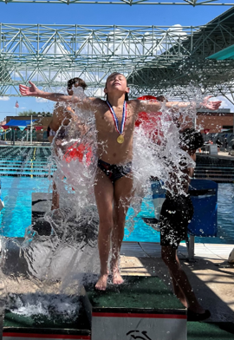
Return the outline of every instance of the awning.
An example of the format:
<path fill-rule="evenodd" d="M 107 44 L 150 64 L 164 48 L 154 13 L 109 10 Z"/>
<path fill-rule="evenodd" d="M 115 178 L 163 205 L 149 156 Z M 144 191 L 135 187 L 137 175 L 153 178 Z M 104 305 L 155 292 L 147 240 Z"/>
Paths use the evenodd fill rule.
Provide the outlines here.
<path fill-rule="evenodd" d="M 2 125 L 1 127 L 5 130 L 9 128 L 8 125 Z"/>
<path fill-rule="evenodd" d="M 29 125 L 31 125 L 31 120 L 18 120 L 14 119 L 16 120 L 11 119 L 5 126 L 11 127 L 15 126 L 13 127 L 25 127 Z M 32 120 L 33 123 L 36 120 Z"/>

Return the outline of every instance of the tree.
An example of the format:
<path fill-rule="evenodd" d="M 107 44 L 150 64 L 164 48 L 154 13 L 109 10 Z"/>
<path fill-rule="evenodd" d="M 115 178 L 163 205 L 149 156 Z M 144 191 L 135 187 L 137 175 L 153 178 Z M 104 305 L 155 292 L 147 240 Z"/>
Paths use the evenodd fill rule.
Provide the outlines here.
<path fill-rule="evenodd" d="M 29 110 L 27 111 L 23 111 L 18 113 L 18 116 L 31 116 L 32 114 L 32 116 L 36 115 L 36 112 L 31 111 L 33 110 Z"/>
<path fill-rule="evenodd" d="M 26 110 L 28 111 L 23 111 L 18 113 L 18 116 L 32 116 L 36 117 L 34 116 L 48 117 L 52 117 L 52 113 L 48 112 L 37 112 L 30 110 Z"/>

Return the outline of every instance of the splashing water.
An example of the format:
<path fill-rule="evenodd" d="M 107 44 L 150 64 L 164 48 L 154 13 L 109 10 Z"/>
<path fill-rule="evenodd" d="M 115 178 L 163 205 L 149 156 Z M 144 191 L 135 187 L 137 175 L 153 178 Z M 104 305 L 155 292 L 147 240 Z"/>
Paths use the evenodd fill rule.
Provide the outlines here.
<path fill-rule="evenodd" d="M 45 316 L 47 321 L 53 321 L 57 318 L 61 318 L 62 315 L 62 322 L 67 321 L 71 322 L 76 320 L 79 312 L 80 307 L 80 302 L 77 296 L 55 295 L 50 295 L 48 300 L 48 295 L 44 295 L 40 293 L 38 294 L 27 294 L 23 295 L 9 294 L 9 301 L 8 308 L 12 313 L 28 317 L 32 317 L 38 323 L 44 323 L 46 319 L 42 318 L 38 318 L 38 316 Z"/>
<path fill-rule="evenodd" d="M 74 290 L 78 290 L 84 276 L 89 273 L 88 279 L 92 280 L 92 274 L 97 274 L 99 269 L 97 243 L 98 229 L 98 215 L 94 195 L 95 176 L 97 165 L 97 149 L 102 149 L 106 153 L 105 143 L 98 143 L 95 121 L 95 116 L 92 112 L 76 109 L 73 118 L 68 126 L 62 125 L 54 138 L 52 147 L 53 153 L 49 161 L 50 165 L 54 162 L 58 168 L 53 177 L 60 199 L 60 208 L 51 212 L 49 203 L 44 219 L 52 228 L 48 236 L 40 235 L 30 226 L 27 230 L 23 244 L 13 240 L 5 240 L 2 261 L 2 276 L 5 283 L 2 287 L 5 296 L 8 291 L 20 292 L 22 284 L 31 282 L 32 288 L 29 290 L 35 293 L 52 291 L 58 294 L 65 293 L 70 295 Z M 181 169 L 181 159 L 185 167 L 194 165 L 187 153 L 180 148 L 179 128 L 172 116 L 176 117 L 181 120 L 181 125 L 185 124 L 187 120 L 193 121 L 196 113 L 193 103 L 188 109 L 178 111 L 176 108 L 169 110 L 163 104 L 161 113 L 151 113 L 152 117 L 157 115 L 157 121 L 153 120 L 151 125 L 148 129 L 144 129 L 144 123 L 135 129 L 133 145 L 133 176 L 134 180 L 133 189 L 134 195 L 130 204 L 134 209 L 134 215 L 127 221 L 127 228 L 131 233 L 134 225 L 133 220 L 139 211 L 143 197 L 150 195 L 150 177 L 156 177 L 163 181 L 165 189 L 171 191 L 176 187 L 179 193 L 183 193 L 183 173 Z M 18 313 L 24 313 L 29 309 L 34 313 L 34 307 L 28 305 L 22 306 L 18 300 Z M 39 304 L 35 312 L 44 313 L 48 306 Z M 74 88 L 74 95 L 85 98 L 78 88 Z M 200 101 L 200 96 L 194 95 L 195 101 Z"/>

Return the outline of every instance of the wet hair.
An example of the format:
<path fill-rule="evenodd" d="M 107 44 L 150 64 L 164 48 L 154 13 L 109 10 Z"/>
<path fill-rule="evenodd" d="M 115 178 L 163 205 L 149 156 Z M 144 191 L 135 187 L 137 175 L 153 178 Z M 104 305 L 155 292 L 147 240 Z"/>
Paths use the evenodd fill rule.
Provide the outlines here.
<path fill-rule="evenodd" d="M 71 90 L 73 85 L 76 85 L 82 87 L 84 91 L 87 87 L 87 85 L 84 80 L 78 77 L 74 77 L 76 78 L 73 78 L 69 80 L 68 80 L 67 84 L 67 88 L 70 90 Z"/>
<path fill-rule="evenodd" d="M 109 78 L 115 75 L 118 75 L 119 74 L 124 76 L 126 80 L 126 84 L 127 82 L 127 80 L 125 76 L 121 73 L 117 72 L 114 72 L 108 76 L 105 84 L 105 90 L 107 87 L 107 82 Z M 128 101 L 129 99 L 128 93 L 125 93 L 125 101 Z M 106 100 L 108 100 L 108 94 L 106 94 Z"/>
<path fill-rule="evenodd" d="M 187 128 L 180 133 L 180 141 L 181 147 L 185 147 L 189 149 L 190 150 L 195 150 L 203 146 L 204 142 L 204 140 L 202 134 L 198 131 L 192 128 Z"/>

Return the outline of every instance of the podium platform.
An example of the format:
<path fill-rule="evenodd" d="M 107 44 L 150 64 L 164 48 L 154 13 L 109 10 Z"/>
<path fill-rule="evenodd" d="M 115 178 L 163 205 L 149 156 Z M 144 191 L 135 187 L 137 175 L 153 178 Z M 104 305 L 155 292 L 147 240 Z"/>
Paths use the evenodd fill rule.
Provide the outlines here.
<path fill-rule="evenodd" d="M 187 339 L 187 322 L 186 309 L 162 281 L 157 277 L 126 276 L 124 284 L 118 287 L 110 287 L 104 292 L 100 292 L 95 290 L 93 285 L 85 285 L 84 304 L 86 312 L 87 311 L 89 320 L 92 324 L 92 340 L 127 340 L 134 339 L 157 340 L 169 340 L 174 339 L 179 340 L 183 340 Z"/>
<path fill-rule="evenodd" d="M 15 313 L 13 309 L 5 311 L 3 327 L 3 331 L 2 340 L 13 340 L 38 339 L 51 340 L 56 339 L 65 340 L 71 340 L 76 339 L 83 340 L 87 340 L 91 339 L 90 323 L 83 308 L 79 297 L 75 297 L 75 302 L 77 305 L 77 314 L 75 310 L 75 317 L 73 314 L 73 319 L 69 318 L 69 310 L 65 315 L 54 310 L 52 304 L 48 306 L 50 316 L 38 313 L 30 316 L 19 314 L 19 312 Z M 56 295 L 45 295 L 49 303 Z M 28 300 L 27 296 L 23 296 L 26 305 Z M 18 299 L 22 299 L 22 295 L 18 295 Z M 62 295 L 57 297 L 61 299 L 64 297 Z M 17 296 L 13 297 L 17 299 Z M 32 293 L 31 298 L 32 300 Z M 74 298 L 73 303 L 74 305 Z"/>
<path fill-rule="evenodd" d="M 53 309 L 53 303 L 49 308 L 50 318 L 44 315 L 39 314 L 31 316 L 21 315 L 14 312 L 14 300 L 9 309 L 5 311 L 3 326 L 3 340 L 15 340 L 40 339 L 49 340 L 53 339 L 68 340 L 78 339 L 83 340 L 172 340 L 178 340 L 182 339 L 193 340 L 201 339 L 204 340 L 229 340 L 233 339 L 234 333 L 234 323 L 187 322 L 186 314 L 186 310 L 180 303 L 163 282 L 158 277 L 144 277 L 130 276 L 125 278 L 125 283 L 119 287 L 109 286 L 105 292 L 99 292 L 94 289 L 94 283 L 86 285 L 83 289 L 82 296 L 73 296 L 73 306 L 77 304 L 77 311 L 68 304 L 66 316 L 69 316 L 69 311 L 73 310 L 73 317 L 64 319 L 63 315 Z M 63 301 L 63 295 L 48 294 L 43 297 L 50 302 L 55 297 Z M 27 303 L 29 295 L 31 303 L 33 294 L 15 295 L 15 299 L 19 297 Z M 38 294 L 33 296 L 37 302 Z"/>

